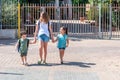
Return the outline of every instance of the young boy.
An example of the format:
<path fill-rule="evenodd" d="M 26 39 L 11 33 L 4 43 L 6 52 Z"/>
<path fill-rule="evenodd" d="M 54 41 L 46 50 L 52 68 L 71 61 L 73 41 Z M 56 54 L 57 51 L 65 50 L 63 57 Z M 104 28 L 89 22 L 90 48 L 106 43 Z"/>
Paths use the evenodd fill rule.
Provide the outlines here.
<path fill-rule="evenodd" d="M 27 53 L 29 44 L 33 44 L 34 42 L 35 41 L 32 42 L 28 40 L 30 39 L 27 39 L 27 35 L 26 32 L 22 32 L 21 34 L 21 38 L 17 41 L 16 48 L 18 48 L 18 51 L 20 54 L 23 65 L 27 65 L 26 66 L 28 65 L 27 60 Z"/>

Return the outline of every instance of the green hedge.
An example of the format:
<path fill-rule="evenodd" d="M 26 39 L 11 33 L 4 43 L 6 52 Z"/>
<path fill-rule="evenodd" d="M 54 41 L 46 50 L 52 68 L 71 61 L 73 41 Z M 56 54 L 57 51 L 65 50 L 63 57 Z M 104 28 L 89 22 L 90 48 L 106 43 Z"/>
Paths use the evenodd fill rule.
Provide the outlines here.
<path fill-rule="evenodd" d="M 17 0 L 12 1 L 6 0 L 8 1 L 4 0 L 1 0 L 2 4 L 2 28 L 5 29 L 10 29 L 17 28 Z"/>

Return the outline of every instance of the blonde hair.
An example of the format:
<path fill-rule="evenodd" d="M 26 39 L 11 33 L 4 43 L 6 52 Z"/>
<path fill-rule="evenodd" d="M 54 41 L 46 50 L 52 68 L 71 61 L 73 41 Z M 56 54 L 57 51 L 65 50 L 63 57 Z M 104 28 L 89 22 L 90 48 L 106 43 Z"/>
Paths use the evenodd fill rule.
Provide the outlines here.
<path fill-rule="evenodd" d="M 49 17 L 47 13 L 46 12 L 42 12 L 40 16 L 40 21 L 43 22 L 48 23 L 49 21 Z"/>

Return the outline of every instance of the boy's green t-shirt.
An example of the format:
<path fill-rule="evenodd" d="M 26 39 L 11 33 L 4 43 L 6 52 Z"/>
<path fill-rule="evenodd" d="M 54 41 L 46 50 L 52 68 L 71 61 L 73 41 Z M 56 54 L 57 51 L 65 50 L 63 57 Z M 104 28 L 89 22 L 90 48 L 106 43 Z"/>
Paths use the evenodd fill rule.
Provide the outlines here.
<path fill-rule="evenodd" d="M 29 39 L 20 39 L 20 45 L 19 52 L 22 53 L 27 53 L 28 50 L 28 46 L 29 42 L 28 44 Z"/>

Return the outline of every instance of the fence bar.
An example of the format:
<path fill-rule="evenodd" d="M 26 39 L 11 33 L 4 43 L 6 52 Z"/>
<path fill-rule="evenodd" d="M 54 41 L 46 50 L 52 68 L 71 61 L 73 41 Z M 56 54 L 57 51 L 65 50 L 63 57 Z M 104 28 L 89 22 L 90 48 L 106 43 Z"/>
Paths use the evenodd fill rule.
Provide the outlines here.
<path fill-rule="evenodd" d="M 99 38 L 101 39 L 102 38 L 101 29 L 101 2 L 99 5 Z"/>
<path fill-rule="evenodd" d="M 120 36 L 120 22 L 119 24 L 120 21 L 120 17 L 119 19 L 120 15 L 119 16 L 120 12 L 118 12 L 118 27 L 119 25 L 118 30 L 118 39 Z M 120 8 L 120 4 L 119 7 L 117 8 Z"/>
<path fill-rule="evenodd" d="M 109 6 L 110 11 L 109 20 L 109 39 L 111 39 L 112 35 L 112 11 L 111 2 Z"/>
<path fill-rule="evenodd" d="M 2 3 L 1 2 L 3 1 L 0 0 L 0 29 L 2 29 Z"/>

